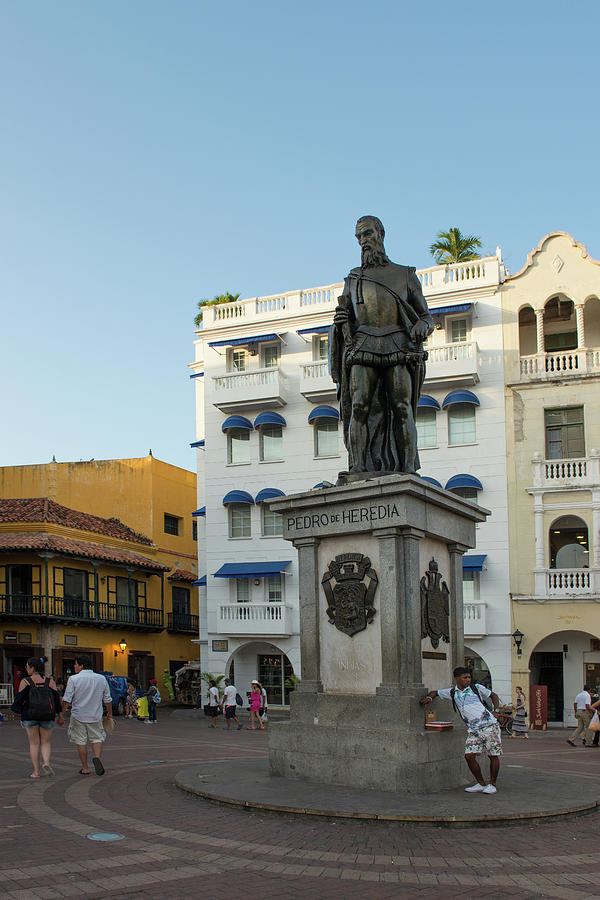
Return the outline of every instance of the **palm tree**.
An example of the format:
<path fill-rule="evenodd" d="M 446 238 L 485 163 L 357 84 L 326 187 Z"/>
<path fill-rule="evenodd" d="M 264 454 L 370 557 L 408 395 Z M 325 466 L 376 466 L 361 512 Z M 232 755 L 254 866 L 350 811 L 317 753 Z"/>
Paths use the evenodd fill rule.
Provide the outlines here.
<path fill-rule="evenodd" d="M 236 301 L 241 295 L 238 293 L 234 295 L 226 291 L 225 294 L 215 296 L 212 300 L 205 299 L 198 301 L 198 307 L 199 311 L 194 319 L 195 327 L 199 327 L 202 321 L 203 313 L 202 308 L 205 306 L 209 306 L 232 302 Z"/>
<path fill-rule="evenodd" d="M 480 258 L 481 254 L 474 249 L 482 246 L 481 239 L 475 235 L 463 235 L 458 227 L 450 227 L 448 231 L 439 231 L 435 242 L 430 245 L 430 252 L 438 264 L 447 264 L 464 262 Z"/>

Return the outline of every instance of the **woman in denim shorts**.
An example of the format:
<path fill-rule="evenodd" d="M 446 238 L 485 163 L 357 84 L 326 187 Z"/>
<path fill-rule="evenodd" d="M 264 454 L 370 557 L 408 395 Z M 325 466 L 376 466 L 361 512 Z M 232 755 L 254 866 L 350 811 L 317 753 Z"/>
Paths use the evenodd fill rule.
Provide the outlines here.
<path fill-rule="evenodd" d="M 28 706 L 28 700 L 31 684 L 40 685 L 45 683 L 44 664 L 48 661 L 46 657 L 32 657 L 27 661 L 26 666 L 27 677 L 21 680 L 20 688 L 13 705 L 13 711 L 21 713 L 21 724 L 27 732 L 30 756 L 33 767 L 33 772 L 29 777 L 34 778 L 41 778 L 40 763 L 40 754 L 42 763 L 41 768 L 45 774 L 51 775 L 55 774 L 50 762 L 52 730 L 56 723 L 60 726 L 64 725 L 64 719 L 62 713 L 62 703 L 53 678 L 49 678 L 48 686 L 53 694 L 55 708 L 57 712 L 52 719 L 45 721 L 38 721 L 31 718 Z"/>

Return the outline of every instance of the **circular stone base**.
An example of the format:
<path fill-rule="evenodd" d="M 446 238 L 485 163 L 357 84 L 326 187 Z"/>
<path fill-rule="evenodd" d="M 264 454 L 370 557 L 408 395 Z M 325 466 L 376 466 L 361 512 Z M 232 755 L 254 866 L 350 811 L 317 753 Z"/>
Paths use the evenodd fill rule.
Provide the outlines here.
<path fill-rule="evenodd" d="M 460 789 L 425 795 L 390 793 L 270 776 L 268 759 L 246 761 L 227 761 L 188 766 L 178 772 L 175 779 L 176 787 L 211 801 L 246 808 L 283 814 L 317 816 L 379 822 L 463 827 L 472 826 L 511 824 L 517 825 L 585 814 L 596 810 L 600 803 L 600 786 L 587 783 L 584 791 L 579 780 L 522 768 L 501 768 L 497 794 L 490 795 L 481 793 L 469 794 Z"/>

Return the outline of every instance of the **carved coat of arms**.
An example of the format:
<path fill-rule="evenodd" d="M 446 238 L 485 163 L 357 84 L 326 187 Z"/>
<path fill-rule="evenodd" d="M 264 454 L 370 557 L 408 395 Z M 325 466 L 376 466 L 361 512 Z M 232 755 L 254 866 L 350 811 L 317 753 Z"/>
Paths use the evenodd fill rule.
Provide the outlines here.
<path fill-rule="evenodd" d="M 328 604 L 326 612 L 330 623 L 351 637 L 364 629 L 372 622 L 376 612 L 373 603 L 378 580 L 369 558 L 359 553 L 347 553 L 336 556 L 329 564 L 327 572 L 323 575 L 322 584 Z"/>
<path fill-rule="evenodd" d="M 421 633 L 423 638 L 430 636 L 432 647 L 437 648 L 441 638 L 444 642 L 449 643 L 449 618 L 450 596 L 447 584 L 443 581 L 435 559 L 431 559 L 428 570 L 420 582 L 421 614 Z"/>

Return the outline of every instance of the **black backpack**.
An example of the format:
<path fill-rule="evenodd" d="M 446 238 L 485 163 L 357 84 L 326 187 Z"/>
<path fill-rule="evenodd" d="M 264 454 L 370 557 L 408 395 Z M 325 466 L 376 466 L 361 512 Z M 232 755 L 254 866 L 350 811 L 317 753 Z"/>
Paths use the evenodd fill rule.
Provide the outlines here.
<path fill-rule="evenodd" d="M 43 684 L 37 684 L 28 678 L 27 680 L 30 686 L 27 704 L 28 715 L 30 720 L 43 722 L 54 720 L 57 711 L 54 694 L 49 685 L 50 679 L 46 676 Z"/>
<path fill-rule="evenodd" d="M 236 702 L 237 706 L 243 707 L 244 704 L 243 699 L 239 693 L 236 693 Z"/>

